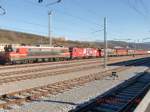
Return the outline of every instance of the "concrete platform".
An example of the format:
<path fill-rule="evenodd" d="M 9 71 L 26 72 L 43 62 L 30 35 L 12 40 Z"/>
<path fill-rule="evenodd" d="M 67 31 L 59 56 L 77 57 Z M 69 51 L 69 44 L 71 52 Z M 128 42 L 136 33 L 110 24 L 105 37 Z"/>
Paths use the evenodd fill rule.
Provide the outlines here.
<path fill-rule="evenodd" d="M 150 102 L 148 106 L 149 107 L 147 107 L 145 112 L 150 112 Z"/>
<path fill-rule="evenodd" d="M 141 102 L 135 110 L 134 112 L 150 112 L 150 89 L 147 94 L 145 96 Z"/>

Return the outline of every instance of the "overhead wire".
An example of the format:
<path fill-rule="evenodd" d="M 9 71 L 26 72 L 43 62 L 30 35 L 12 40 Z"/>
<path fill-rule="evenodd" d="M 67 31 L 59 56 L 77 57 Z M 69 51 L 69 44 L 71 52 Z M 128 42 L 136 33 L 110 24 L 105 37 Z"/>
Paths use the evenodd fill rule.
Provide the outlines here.
<path fill-rule="evenodd" d="M 72 0 L 71 3 L 72 1 L 74 5 L 75 3 L 77 8 L 78 7 L 83 10 L 85 10 L 85 11 L 93 16 L 98 17 L 99 18 L 98 14 L 96 14 L 98 13 L 93 10 L 87 7 L 85 7 L 87 8 L 83 7 L 83 4 L 82 6 L 78 0 Z"/>
<path fill-rule="evenodd" d="M 74 2 L 72 3 L 76 5 L 75 6 L 80 8 L 84 10 L 87 10 L 85 11 L 93 16 L 97 16 L 98 17 L 96 12 L 92 10 L 91 9 L 86 7 L 86 8 L 81 5 L 77 0 L 74 0 L 70 2 Z M 100 27 L 101 28 L 105 27 L 103 26 L 105 25 L 101 25 L 96 23 L 91 22 L 91 24 L 95 24 L 95 25 Z M 100 30 L 99 30 L 91 32 L 92 33 L 96 33 L 102 31 L 104 29 Z M 97 29 L 99 29 L 98 27 Z"/>
<path fill-rule="evenodd" d="M 97 33 L 103 31 L 104 31 L 104 29 L 100 29 L 102 30 L 98 30 L 90 33 Z"/>
<path fill-rule="evenodd" d="M 132 1 L 130 0 L 128 0 L 128 4 L 130 8 L 134 10 L 134 11 L 140 15 L 145 17 L 145 15 L 134 5 L 133 4 L 136 2 L 134 1 L 130 2 Z M 131 2 L 135 2 L 133 3 Z"/>
<path fill-rule="evenodd" d="M 94 25 L 101 26 L 96 23 L 89 20 L 83 18 L 79 16 L 73 14 L 66 11 L 64 10 L 69 10 L 65 8 L 60 6 L 59 4 L 59 7 L 61 7 L 61 10 L 57 10 L 57 12 L 63 15 L 71 17 L 74 19 L 79 20 L 85 23 L 90 24 L 94 26 Z M 24 0 L 27 1 L 39 7 L 41 7 L 45 9 L 50 8 L 48 6 L 46 7 L 45 5 L 41 5 L 41 6 L 37 4 L 36 4 L 33 2 L 29 0 Z"/>
<path fill-rule="evenodd" d="M 149 14 L 148 15 L 149 11 L 143 0 L 127 0 L 127 2 L 128 6 L 132 9 L 138 14 L 145 18 L 145 19 L 148 18 Z M 137 6 L 142 6 L 140 7 Z M 143 9 L 140 9 L 141 8 Z"/>
<path fill-rule="evenodd" d="M 59 0 L 46 4 L 46 7 L 49 7 L 47 6 L 53 5 L 57 3 L 59 3 L 63 0 Z"/>
<path fill-rule="evenodd" d="M 5 15 L 6 14 L 6 10 L 1 6 L 0 7 L 0 11 L 1 9 L 0 14 L 1 15 Z M 2 12 L 1 13 L 1 11 L 2 11 Z"/>
<path fill-rule="evenodd" d="M 45 29 L 46 29 L 47 32 L 47 29 L 48 25 L 38 24 L 40 23 L 35 23 L 24 20 L 15 19 L 11 19 L 11 21 L 15 21 L 19 22 L 30 25 L 36 26 L 36 29 L 38 27 L 42 28 L 41 27 Z M 54 26 L 53 29 L 58 30 L 62 30 L 62 29 Z M 77 31 L 75 31 L 80 33 L 83 34 L 87 34 L 87 32 L 83 32 L 79 31 L 81 32 Z M 27 29 L 19 28 L 19 30 L 22 30 L 25 31 L 23 30 L 27 31 Z M 50 31 L 53 32 L 53 30 Z M 14 28 L 16 29 L 15 26 Z M 31 30 L 34 31 L 36 30 Z M 3 27 L 3 26 L 2 25 L 2 27 Z M 30 32 L 30 29 L 29 30 Z"/>
<path fill-rule="evenodd" d="M 90 24 L 94 26 L 96 26 L 94 25 L 101 26 L 99 25 L 98 24 L 91 21 L 89 21 L 81 17 L 77 16 L 73 14 L 67 13 L 66 11 L 62 12 L 64 11 L 59 11 L 59 13 L 60 13 L 67 16 L 72 17 L 74 19 L 79 20 L 85 23 Z M 41 27 L 46 28 L 48 27 L 48 25 L 44 25 L 37 23 L 30 22 L 25 20 L 15 20 L 18 22 L 23 22 L 21 23 L 32 25 Z M 47 8 L 43 5 L 41 4 L 39 5 L 34 2 L 30 0 L 26 0 L 24 1 L 31 3 L 29 4 L 35 5 L 39 7 L 41 7 L 45 9 L 49 8 L 47 6 Z M 14 28 L 16 29 L 23 30 L 27 31 L 27 29 L 19 28 Z M 5 12 L 4 15 L 6 13 L 5 9 L 1 7 L 0 8 Z M 29 31 L 32 31 L 30 28 Z"/>
<path fill-rule="evenodd" d="M 144 10 L 145 14 L 148 14 L 149 12 L 149 11 L 143 0 L 136 0 L 136 3 L 139 3 L 142 7 Z"/>
<path fill-rule="evenodd" d="M 57 10 L 57 13 L 64 14 L 62 15 L 68 16 L 72 18 L 83 22 L 87 24 L 90 24 L 94 26 L 95 25 L 97 25 L 97 28 L 99 26 L 100 27 L 104 27 L 102 25 L 98 25 L 97 23 L 92 22 L 80 17 L 73 14 L 67 12 L 61 9 L 61 11 L 59 10 Z M 35 3 L 29 0 L 26 0 L 33 4 L 35 5 L 37 4 L 34 4 Z M 41 7 L 45 9 L 46 9 L 46 7 L 42 5 Z M 89 28 L 92 29 L 94 28 Z M 37 6 L 39 6 L 38 4 Z M 65 9 L 64 7 L 63 9 Z M 86 34 L 86 33 L 85 32 L 85 34 Z"/>

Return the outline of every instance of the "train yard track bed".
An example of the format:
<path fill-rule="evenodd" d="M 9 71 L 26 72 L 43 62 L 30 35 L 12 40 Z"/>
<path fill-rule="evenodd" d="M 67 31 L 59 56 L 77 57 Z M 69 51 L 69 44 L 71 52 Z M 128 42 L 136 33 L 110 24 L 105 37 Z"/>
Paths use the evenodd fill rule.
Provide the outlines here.
<path fill-rule="evenodd" d="M 112 70 L 106 73 L 101 71 L 97 68 L 93 69 L 88 69 L 84 71 L 80 71 L 73 73 L 69 73 L 69 78 L 66 74 L 63 76 L 57 76 L 45 77 L 45 79 L 40 78 L 38 80 L 45 81 L 43 82 L 38 82 L 36 78 L 34 81 L 32 78 L 32 87 L 30 87 L 29 80 L 25 80 L 20 82 L 13 82 L 14 84 L 12 87 L 12 83 L 6 85 L 2 85 L 3 87 L 1 92 L 3 92 L 0 97 L 0 106 L 3 110 L 7 110 L 11 112 L 51 112 L 49 111 L 56 112 L 66 112 L 72 108 L 74 108 L 80 104 L 90 99 L 95 97 L 111 88 L 129 78 L 130 78 L 140 72 L 144 71 L 147 67 L 145 67 L 149 65 L 139 66 L 133 66 L 137 64 L 133 64 L 132 67 L 120 67 L 120 69 L 116 68 L 113 68 L 113 70 L 118 71 L 119 79 L 115 80 L 114 81 L 112 77 L 110 77 Z M 21 88 L 23 82 L 25 83 L 24 90 L 22 89 Z M 18 88 L 12 88 L 15 84 L 18 85 Z M 7 92 L 6 91 L 4 92 L 5 88 L 9 88 Z M 57 77 L 57 81 L 55 83 L 55 78 L 53 77 Z M 49 80 L 46 85 L 46 79 Z M 145 63 L 144 59 L 142 62 Z M 44 84 L 42 85 L 39 84 Z M 45 86 L 44 85 L 45 82 Z"/>
<path fill-rule="evenodd" d="M 44 73 L 39 75 L 35 73 L 31 75 L 27 75 L 27 77 L 24 76 L 12 77 L 4 78 L 0 79 L 0 84 L 1 86 L 0 91 L 0 95 L 6 94 L 11 92 L 18 91 L 25 89 L 36 87 L 37 87 L 49 84 L 55 83 L 61 81 L 70 80 L 76 78 L 82 77 L 86 76 L 85 77 L 90 75 L 91 76 L 95 74 L 95 75 L 100 74 L 101 77 L 103 77 L 103 74 L 101 74 L 106 72 L 106 74 L 107 74 L 106 70 L 99 66 L 97 67 L 96 68 L 94 64 L 94 67 L 82 68 L 81 66 L 78 70 L 76 69 L 75 68 L 70 71 L 66 70 L 63 72 L 64 71 L 55 72 L 57 73 L 52 72 L 48 73 Z M 114 66 L 109 66 L 107 72 L 108 70 L 109 76 L 112 70 L 115 70 L 116 72 L 117 68 L 119 72 L 120 69 L 127 69 L 132 67 L 121 67 L 118 69 L 118 66 L 112 65 Z M 150 58 L 145 58 L 137 60 L 140 61 L 144 62 L 148 60 Z M 128 62 L 132 63 L 135 61 L 130 61 Z M 135 62 L 137 62 L 136 60 Z M 23 80 L 22 78 L 23 77 Z"/>

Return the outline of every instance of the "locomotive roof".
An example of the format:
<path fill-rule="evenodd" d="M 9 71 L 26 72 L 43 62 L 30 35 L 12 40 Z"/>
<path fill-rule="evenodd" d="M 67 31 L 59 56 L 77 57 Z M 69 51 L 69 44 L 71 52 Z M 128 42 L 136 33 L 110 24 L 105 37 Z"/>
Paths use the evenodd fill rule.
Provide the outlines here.
<path fill-rule="evenodd" d="M 15 48 L 68 48 L 66 47 L 48 47 L 36 46 L 18 46 Z"/>

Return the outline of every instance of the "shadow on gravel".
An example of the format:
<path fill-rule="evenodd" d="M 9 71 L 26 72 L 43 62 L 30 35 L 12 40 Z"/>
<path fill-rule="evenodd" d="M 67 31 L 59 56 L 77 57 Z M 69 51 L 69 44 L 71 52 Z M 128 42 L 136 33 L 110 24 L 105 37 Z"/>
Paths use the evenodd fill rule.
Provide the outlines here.
<path fill-rule="evenodd" d="M 150 57 L 145 58 L 137 59 L 126 61 L 120 62 L 109 64 L 107 65 L 110 66 L 141 66 L 150 67 Z M 136 64 L 131 64 L 134 63 Z"/>
<path fill-rule="evenodd" d="M 33 100 L 31 101 L 38 102 L 47 102 L 52 103 L 65 104 L 66 104 L 75 106 L 80 105 L 72 102 L 57 101 L 51 100 L 45 100 L 41 99 L 39 100 Z"/>

